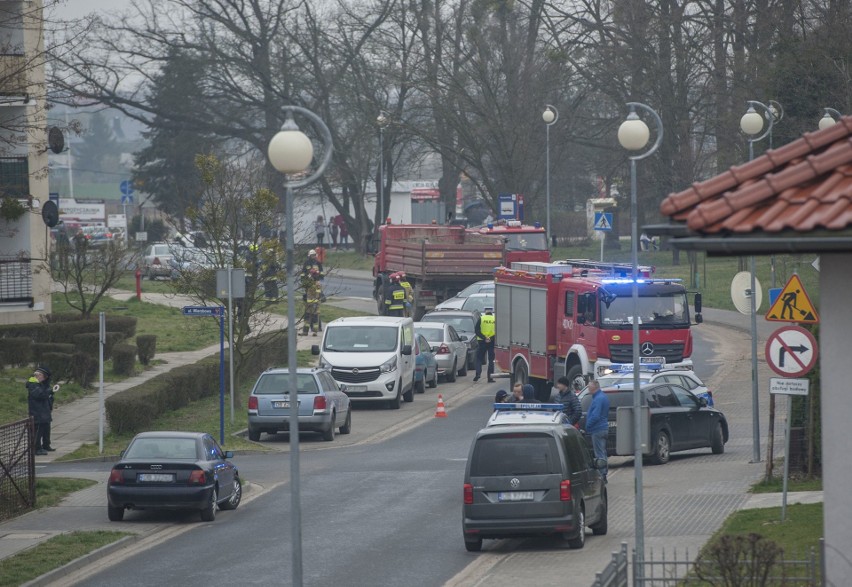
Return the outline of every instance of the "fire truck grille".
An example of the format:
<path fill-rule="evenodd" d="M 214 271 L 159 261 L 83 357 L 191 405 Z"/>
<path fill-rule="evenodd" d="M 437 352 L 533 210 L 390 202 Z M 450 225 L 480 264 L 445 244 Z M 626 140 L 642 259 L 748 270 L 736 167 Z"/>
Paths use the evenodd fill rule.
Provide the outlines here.
<path fill-rule="evenodd" d="M 652 352 L 643 354 L 640 348 L 640 357 L 646 356 L 653 357 L 664 357 L 667 363 L 680 363 L 683 359 L 684 344 L 660 344 L 654 344 Z M 617 345 L 612 344 L 609 348 L 612 363 L 632 363 L 633 357 L 633 353 L 632 344 L 624 345 L 623 344 Z"/>
<path fill-rule="evenodd" d="M 376 380 L 380 373 L 379 367 L 370 367 L 354 369 L 348 368 L 335 368 L 332 369 L 332 375 L 336 382 L 353 384 L 370 382 Z"/>

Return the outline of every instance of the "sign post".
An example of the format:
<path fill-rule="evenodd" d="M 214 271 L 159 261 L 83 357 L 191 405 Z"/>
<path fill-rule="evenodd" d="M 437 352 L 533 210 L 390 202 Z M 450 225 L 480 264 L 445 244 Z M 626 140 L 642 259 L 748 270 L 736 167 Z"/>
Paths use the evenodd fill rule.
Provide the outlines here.
<path fill-rule="evenodd" d="M 770 378 L 770 393 L 775 394 L 782 394 L 787 396 L 787 418 L 785 434 L 785 455 L 782 488 L 782 497 L 781 522 L 785 521 L 786 514 L 790 453 L 792 399 L 793 395 L 798 395 L 807 396 L 809 389 L 809 379 L 802 379 Z"/>
<path fill-rule="evenodd" d="M 613 217 L 612 213 L 600 212 L 595 212 L 594 219 L 594 231 L 612 231 L 612 223 Z M 601 244 L 600 261 L 603 262 L 604 258 L 604 249 L 605 235 L 601 233 Z"/>
<path fill-rule="evenodd" d="M 224 397 L 225 393 L 224 344 L 224 318 L 225 314 L 223 306 L 184 306 L 182 310 L 183 316 L 198 317 L 215 317 L 219 318 L 220 333 L 220 425 L 220 444 L 225 445 L 224 434 Z"/>

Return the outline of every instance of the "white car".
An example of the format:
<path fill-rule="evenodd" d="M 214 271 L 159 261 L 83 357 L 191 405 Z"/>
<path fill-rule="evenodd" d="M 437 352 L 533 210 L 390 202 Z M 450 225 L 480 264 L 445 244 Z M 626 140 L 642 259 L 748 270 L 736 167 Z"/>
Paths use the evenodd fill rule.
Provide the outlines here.
<path fill-rule="evenodd" d="M 691 392 L 695 396 L 706 399 L 709 408 L 714 406 L 713 394 L 693 371 L 682 369 L 666 369 L 652 370 L 643 368 L 639 371 L 641 384 L 652 383 L 670 383 L 678 385 Z M 609 374 L 599 376 L 597 380 L 601 387 L 618 387 L 633 386 L 633 370 L 626 369 L 615 371 Z"/>
<path fill-rule="evenodd" d="M 467 298 L 474 294 L 483 293 L 489 293 L 493 295 L 495 287 L 493 280 L 486 280 L 477 282 L 467 287 L 452 298 L 448 299 L 436 306 L 436 309 L 461 309 Z"/>
<path fill-rule="evenodd" d="M 467 342 L 460 337 L 452 325 L 440 322 L 419 322 L 414 324 L 415 333 L 423 336 L 430 345 L 436 359 L 438 367 L 438 374 L 450 382 L 456 381 L 456 376 L 467 376 Z"/>
<path fill-rule="evenodd" d="M 148 246 L 145 251 L 141 264 L 142 276 L 151 280 L 159 278 L 165 278 L 170 279 L 172 276 L 172 267 L 169 262 L 176 254 L 182 258 L 184 249 L 181 245 L 173 243 L 156 243 Z"/>

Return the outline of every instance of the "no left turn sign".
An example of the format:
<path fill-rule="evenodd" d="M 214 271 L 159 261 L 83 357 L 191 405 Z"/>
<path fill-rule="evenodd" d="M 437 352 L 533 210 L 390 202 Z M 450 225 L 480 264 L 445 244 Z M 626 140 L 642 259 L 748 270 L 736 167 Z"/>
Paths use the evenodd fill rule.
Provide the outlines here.
<path fill-rule="evenodd" d="M 765 357 L 768 364 L 773 371 L 779 375 L 786 377 L 800 377 L 806 374 L 815 366 L 818 356 L 818 350 L 817 341 L 810 332 L 800 326 L 786 326 L 775 331 L 767 340 L 765 350 Z"/>

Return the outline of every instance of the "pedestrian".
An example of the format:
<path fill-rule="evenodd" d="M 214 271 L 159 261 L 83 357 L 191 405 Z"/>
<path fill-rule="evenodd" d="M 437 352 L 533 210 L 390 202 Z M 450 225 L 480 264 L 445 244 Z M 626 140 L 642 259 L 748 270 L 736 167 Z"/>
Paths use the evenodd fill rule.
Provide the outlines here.
<path fill-rule="evenodd" d="M 34 372 L 27 382 L 26 387 L 28 391 L 28 405 L 29 415 L 33 418 L 35 426 L 35 455 L 44 455 L 55 450 L 50 444 L 50 429 L 52 418 L 52 410 L 54 394 L 50 384 L 50 378 L 51 374 L 48 368 L 40 366 Z"/>
<path fill-rule="evenodd" d="M 604 480 L 606 482 L 608 469 L 606 464 L 607 454 L 607 442 L 609 427 L 608 423 L 610 406 L 609 399 L 601 389 L 599 383 L 593 379 L 589 384 L 588 389 L 592 397 L 585 423 L 585 431 L 591 438 L 595 459 L 604 459 L 604 467 L 600 470 Z"/>
<path fill-rule="evenodd" d="M 338 225 L 334 221 L 334 219 L 330 219 L 328 225 L 328 230 L 330 235 L 332 248 L 335 250 L 339 250 L 338 245 L 338 239 L 339 229 Z"/>
<path fill-rule="evenodd" d="M 349 237 L 348 228 L 345 219 L 342 215 L 338 215 L 338 223 L 340 234 L 340 245 L 344 250 L 348 250 L 348 241 Z"/>
<path fill-rule="evenodd" d="M 396 316 L 401 317 L 405 315 L 405 304 L 406 292 L 400 283 L 400 274 L 394 273 L 389 276 L 389 282 L 385 288 L 384 297 L 384 302 L 387 316 Z"/>
<path fill-rule="evenodd" d="M 318 246 L 322 246 L 323 244 L 325 234 L 326 226 L 322 215 L 319 215 L 314 225 L 316 237 L 318 244 Z"/>
<path fill-rule="evenodd" d="M 493 308 L 485 308 L 484 314 L 478 318 L 475 324 L 475 333 L 477 338 L 476 367 L 474 382 L 480 380 L 482 369 L 482 365 L 487 355 L 488 359 L 487 372 L 487 380 L 489 383 L 494 382 L 493 376 L 495 355 L 494 346 L 494 338 L 496 330 L 495 319 L 493 312 Z"/>
<path fill-rule="evenodd" d="M 579 427 L 579 422 L 582 415 L 582 409 L 579 399 L 574 391 L 571 387 L 570 380 L 564 376 L 558 379 L 556 386 L 558 392 L 556 398 L 558 402 L 562 403 L 563 407 L 563 412 L 572 426 Z"/>
<path fill-rule="evenodd" d="M 517 382 L 513 385 L 511 397 L 507 400 L 510 402 L 519 403 L 523 402 L 523 383 Z"/>
<path fill-rule="evenodd" d="M 305 292 L 302 297 L 305 305 L 302 328 L 302 335 L 306 336 L 310 330 L 315 337 L 321 329 L 320 314 L 320 304 L 324 298 L 321 285 L 319 278 L 319 272 L 315 269 L 311 269 L 307 277 L 303 277 L 303 284 L 305 288 Z"/>
<path fill-rule="evenodd" d="M 526 403 L 534 403 L 536 404 L 541 403 L 535 396 L 535 387 L 531 384 L 527 383 L 522 386 L 523 402 Z"/>
<path fill-rule="evenodd" d="M 507 391 L 503 389 L 496 391 L 494 403 L 506 403 L 509 399 L 509 395 Z"/>

